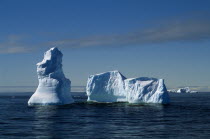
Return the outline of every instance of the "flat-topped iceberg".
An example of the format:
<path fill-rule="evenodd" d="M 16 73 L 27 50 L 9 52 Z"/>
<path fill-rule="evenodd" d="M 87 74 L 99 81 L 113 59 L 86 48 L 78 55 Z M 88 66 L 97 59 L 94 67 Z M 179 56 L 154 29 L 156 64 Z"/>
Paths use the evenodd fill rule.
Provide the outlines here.
<path fill-rule="evenodd" d="M 50 49 L 44 54 L 44 58 L 42 62 L 38 63 L 37 64 L 37 71 L 39 83 L 38 87 L 35 92 L 31 97 L 28 102 L 28 105 L 56 105 L 69 104 L 74 102 L 70 92 L 70 86 L 71 82 L 69 79 L 65 78 L 65 76 L 62 69 L 62 58 L 63 54 L 55 47 Z"/>
<path fill-rule="evenodd" d="M 111 102 L 126 101 L 126 95 L 124 91 L 124 80 L 126 79 L 120 72 L 116 71 L 110 71 L 112 72 L 108 72 L 94 75 L 89 76 L 87 83 L 86 90 L 87 95 L 88 97 L 88 101 L 107 102 Z"/>
<path fill-rule="evenodd" d="M 166 88 L 163 79 L 149 78 L 145 77 L 139 78 L 126 79 L 119 71 L 109 71 L 111 72 L 107 72 L 99 74 L 89 76 L 87 83 L 86 90 L 87 95 L 88 97 L 88 101 L 105 102 L 120 102 L 139 103 L 155 103 L 168 104 L 170 101 L 170 99 Z"/>

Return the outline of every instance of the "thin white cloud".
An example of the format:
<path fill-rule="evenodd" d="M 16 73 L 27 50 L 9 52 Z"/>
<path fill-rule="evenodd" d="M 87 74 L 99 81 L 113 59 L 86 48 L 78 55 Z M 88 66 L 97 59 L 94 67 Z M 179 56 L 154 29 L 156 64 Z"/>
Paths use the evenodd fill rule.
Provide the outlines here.
<path fill-rule="evenodd" d="M 39 41 L 35 43 L 33 37 L 32 39 L 22 35 L 15 35 L 17 34 L 10 35 L 2 42 L 0 42 L 0 53 L 24 53 L 33 51 L 37 49 L 40 49 L 44 47 L 49 47 L 54 46 L 70 48 L 94 47 L 111 47 L 128 46 L 130 47 L 136 45 L 142 46 L 140 45 L 145 44 L 157 44 L 169 42 L 186 42 L 201 41 L 210 40 L 210 18 L 195 18 L 193 19 L 186 19 L 163 22 L 144 29 L 132 31 L 124 34 L 116 34 L 104 35 L 100 34 L 93 36 L 88 36 L 80 38 L 73 38 L 66 36 L 67 39 L 61 39 L 57 40 L 53 39 L 50 41 L 43 41 L 43 39 L 35 38 Z M 47 39 L 50 40 L 50 36 L 48 36 Z"/>
<path fill-rule="evenodd" d="M 10 35 L 8 36 L 7 37 L 4 42 L 0 42 L 0 53 L 26 53 L 30 51 L 32 49 L 29 47 L 30 46 L 26 44 L 21 41 L 25 39 L 24 38 L 22 35 Z"/>
<path fill-rule="evenodd" d="M 71 38 L 62 40 L 52 41 L 48 43 L 51 45 L 55 45 L 73 48 L 80 47 L 102 46 L 109 46 L 113 47 L 118 46 L 126 46 L 137 45 L 155 43 L 175 42 L 180 41 L 198 41 L 209 40 L 210 38 L 210 20 L 205 19 L 199 21 L 195 20 L 185 21 L 179 21 L 169 22 L 159 26 L 153 27 L 138 31 L 132 32 L 126 34 L 110 35 L 103 36 L 103 35 L 94 36 L 90 36 L 81 38 L 73 39 Z"/>

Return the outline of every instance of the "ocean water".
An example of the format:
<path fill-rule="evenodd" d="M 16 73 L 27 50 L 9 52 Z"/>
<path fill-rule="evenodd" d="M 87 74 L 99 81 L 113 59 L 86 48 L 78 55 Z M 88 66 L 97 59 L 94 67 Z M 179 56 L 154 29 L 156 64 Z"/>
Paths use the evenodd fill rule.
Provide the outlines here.
<path fill-rule="evenodd" d="M 109 103 L 105 104 L 99 103 L 87 103 L 85 93 L 72 93 L 77 103 L 63 106 L 44 106 L 28 107 L 27 102 L 31 94 L 32 93 L 0 93 L 0 139 L 15 138 L 53 138 L 57 139 L 62 138 L 120 138 L 177 138 L 181 138 L 185 139 L 190 138 L 210 138 L 210 93 L 186 94 L 170 94 L 171 98 L 171 105 L 133 105 L 126 103 Z"/>

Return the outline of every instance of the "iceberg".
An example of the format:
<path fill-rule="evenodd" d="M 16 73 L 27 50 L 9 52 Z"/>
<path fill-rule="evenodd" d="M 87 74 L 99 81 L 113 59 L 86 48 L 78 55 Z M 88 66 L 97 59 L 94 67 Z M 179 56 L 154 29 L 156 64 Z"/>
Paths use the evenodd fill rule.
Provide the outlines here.
<path fill-rule="evenodd" d="M 126 78 L 118 71 L 109 71 L 111 72 L 107 72 L 94 75 L 90 75 L 87 82 L 86 91 L 88 97 L 88 101 L 105 102 L 113 102 L 126 101 L 126 95 L 124 89 L 124 81 Z"/>
<path fill-rule="evenodd" d="M 197 93 L 197 91 L 191 91 L 189 87 L 185 87 L 183 88 L 179 88 L 177 91 L 177 93 Z"/>
<path fill-rule="evenodd" d="M 186 88 L 181 88 L 177 90 L 177 93 L 190 93 L 190 91 L 189 87 L 184 87 Z"/>
<path fill-rule="evenodd" d="M 37 72 L 39 83 L 38 87 L 35 92 L 31 97 L 28 102 L 28 105 L 60 105 L 73 103 L 74 101 L 71 95 L 70 90 L 70 86 L 71 82 L 69 79 L 65 78 L 65 76 L 62 69 L 62 60 L 63 54 L 58 50 L 59 49 L 55 47 L 50 49 L 44 54 L 44 58 L 41 63 L 37 63 Z"/>
<path fill-rule="evenodd" d="M 146 77 L 136 78 L 127 79 L 118 71 L 109 71 L 111 72 L 107 72 L 89 76 L 87 83 L 86 90 L 86 92 L 88 97 L 88 101 L 105 102 L 120 102 L 139 103 L 157 103 L 166 104 L 170 103 L 170 99 L 163 79 L 150 78 Z"/>

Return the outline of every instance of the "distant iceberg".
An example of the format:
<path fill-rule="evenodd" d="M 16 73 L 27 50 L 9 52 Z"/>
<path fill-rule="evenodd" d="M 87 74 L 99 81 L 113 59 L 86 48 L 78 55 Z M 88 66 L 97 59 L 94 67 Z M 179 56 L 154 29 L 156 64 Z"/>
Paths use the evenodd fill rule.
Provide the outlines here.
<path fill-rule="evenodd" d="M 65 76 L 62 69 L 62 58 L 63 54 L 55 47 L 49 50 L 44 54 L 44 58 L 43 61 L 37 64 L 37 71 L 39 83 L 38 87 L 35 92 L 31 97 L 28 102 L 28 105 L 56 105 L 69 104 L 74 102 L 70 92 L 70 86 L 71 82 L 69 79 L 65 78 Z"/>
<path fill-rule="evenodd" d="M 187 87 L 183 87 L 185 88 L 180 88 L 175 92 L 180 93 L 199 93 L 197 91 L 193 91 L 189 89 L 191 88 Z"/>
<path fill-rule="evenodd" d="M 163 79 L 149 78 L 145 77 L 137 78 L 127 79 L 118 71 L 109 71 L 111 72 L 107 72 L 99 74 L 89 76 L 87 83 L 86 92 L 88 97 L 88 101 L 105 102 L 120 102 L 139 103 L 157 103 L 166 104 L 170 103 L 170 99 L 166 88 Z"/>

